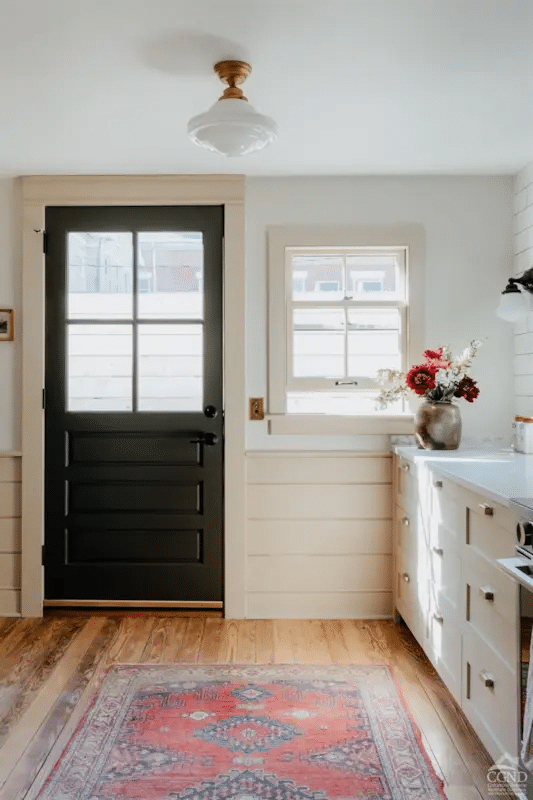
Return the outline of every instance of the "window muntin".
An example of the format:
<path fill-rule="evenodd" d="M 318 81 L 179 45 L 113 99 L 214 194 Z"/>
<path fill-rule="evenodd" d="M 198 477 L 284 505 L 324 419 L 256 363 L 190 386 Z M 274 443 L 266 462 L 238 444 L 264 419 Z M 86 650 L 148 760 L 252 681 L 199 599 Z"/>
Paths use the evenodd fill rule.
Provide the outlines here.
<path fill-rule="evenodd" d="M 286 247 L 286 272 L 289 289 L 287 296 L 287 344 L 286 413 L 373 413 L 374 396 L 377 392 L 375 377 L 378 369 L 387 367 L 400 369 L 406 365 L 407 341 L 407 247 L 361 248 L 306 248 Z M 305 269 L 305 286 L 295 281 L 297 275 L 301 278 Z M 346 391 L 346 383 L 350 383 L 350 391 Z M 392 411 L 401 412 L 403 407 Z"/>

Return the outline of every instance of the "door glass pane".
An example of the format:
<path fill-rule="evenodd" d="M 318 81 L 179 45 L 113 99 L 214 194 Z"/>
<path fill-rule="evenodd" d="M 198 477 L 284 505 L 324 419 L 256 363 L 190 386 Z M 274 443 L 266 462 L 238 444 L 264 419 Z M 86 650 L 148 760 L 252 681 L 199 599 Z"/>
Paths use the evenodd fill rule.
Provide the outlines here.
<path fill-rule="evenodd" d="M 191 324 L 141 324 L 138 328 L 138 411 L 200 411 L 203 406 L 203 326 Z"/>
<path fill-rule="evenodd" d="M 400 266 L 396 254 L 377 254 L 347 256 L 347 295 L 356 299 L 397 299 L 403 296 L 403 281 L 400 274 Z"/>
<path fill-rule="evenodd" d="M 342 256 L 306 255 L 293 255 L 292 260 L 292 291 L 293 299 L 315 301 L 326 300 L 330 301 L 343 299 L 344 295 L 344 272 Z"/>
<path fill-rule="evenodd" d="M 309 309 L 293 310 L 293 376 L 298 377 L 326 377 L 343 376 L 345 372 L 345 357 L 344 353 L 345 343 L 345 314 L 344 309 L 331 309 L 325 308 Z"/>
<path fill-rule="evenodd" d="M 348 314 L 348 375 L 353 376 L 375 376 L 378 370 L 382 368 L 401 369 L 401 318 L 398 309 L 349 309 Z"/>
<path fill-rule="evenodd" d="M 138 318 L 153 319 L 203 319 L 203 286 L 204 276 L 203 253 L 203 235 L 199 232 L 139 232 L 138 237 Z"/>
<path fill-rule="evenodd" d="M 132 315 L 133 259 L 132 234 L 128 232 L 69 232 L 67 246 L 67 318 L 72 319 L 130 319 Z"/>
<path fill-rule="evenodd" d="M 128 324 L 102 325 L 103 324 L 87 325 L 74 324 L 67 326 L 67 411 L 132 411 L 132 326 Z"/>

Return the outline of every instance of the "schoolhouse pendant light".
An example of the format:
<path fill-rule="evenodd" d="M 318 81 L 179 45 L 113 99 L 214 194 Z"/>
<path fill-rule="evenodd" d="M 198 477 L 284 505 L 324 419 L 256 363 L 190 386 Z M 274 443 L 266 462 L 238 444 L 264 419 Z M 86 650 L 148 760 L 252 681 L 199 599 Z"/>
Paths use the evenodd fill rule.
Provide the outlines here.
<path fill-rule="evenodd" d="M 254 151 L 259 150 L 274 142 L 277 137 L 277 126 L 273 119 L 257 112 L 248 102 L 239 86 L 244 82 L 251 71 L 251 66 L 247 62 L 226 59 L 215 64 L 214 69 L 220 79 L 228 84 L 219 100 L 206 112 L 192 118 L 188 124 L 188 135 L 195 144 L 229 157 L 242 156 Z"/>

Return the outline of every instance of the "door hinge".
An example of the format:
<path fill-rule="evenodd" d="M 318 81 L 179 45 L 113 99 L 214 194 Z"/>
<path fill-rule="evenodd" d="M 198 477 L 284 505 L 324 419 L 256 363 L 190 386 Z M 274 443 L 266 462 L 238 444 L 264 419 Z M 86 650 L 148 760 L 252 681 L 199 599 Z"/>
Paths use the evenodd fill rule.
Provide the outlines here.
<path fill-rule="evenodd" d="M 48 250 L 48 235 L 46 231 L 43 231 L 43 241 L 42 239 L 43 254 L 47 254 Z"/>
<path fill-rule="evenodd" d="M 44 410 L 46 406 L 46 391 L 43 387 L 42 392 L 42 409 Z"/>
<path fill-rule="evenodd" d="M 46 552 L 46 546 L 47 545 L 43 544 L 41 550 L 42 550 L 41 557 L 41 563 L 44 567 L 45 564 Z"/>

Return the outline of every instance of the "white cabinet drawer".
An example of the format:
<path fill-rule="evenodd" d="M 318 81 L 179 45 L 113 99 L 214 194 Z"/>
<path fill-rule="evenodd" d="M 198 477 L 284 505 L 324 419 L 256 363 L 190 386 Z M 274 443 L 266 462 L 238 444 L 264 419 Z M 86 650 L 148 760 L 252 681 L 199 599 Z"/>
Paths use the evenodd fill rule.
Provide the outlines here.
<path fill-rule="evenodd" d="M 425 631 L 424 604 L 427 597 L 427 586 L 422 586 L 417 576 L 417 565 L 406 561 L 399 553 L 395 562 L 395 593 L 396 607 L 407 625 L 420 644 L 424 646 Z"/>
<path fill-rule="evenodd" d="M 456 701 L 461 704 L 461 650 L 462 632 L 456 609 L 442 596 L 438 602 L 431 602 L 427 625 L 427 646 L 426 653 Z"/>
<path fill-rule="evenodd" d="M 462 578 L 464 589 L 464 618 L 467 624 L 465 631 L 473 630 L 486 640 L 515 673 L 518 657 L 518 638 L 519 634 L 518 605 L 518 585 L 494 564 L 474 552 L 468 552 L 464 554 Z"/>
<path fill-rule="evenodd" d="M 491 501 L 481 495 L 477 495 L 464 491 L 464 501 L 466 508 L 465 549 L 474 550 L 493 560 L 501 558 L 511 557 L 515 554 L 517 518 L 510 510 Z"/>
<path fill-rule="evenodd" d="M 395 502 L 403 509 L 410 512 L 415 512 L 417 507 L 418 501 L 417 468 L 415 464 L 400 456 L 395 457 L 395 473 L 394 484 L 396 488 L 396 493 Z"/>
<path fill-rule="evenodd" d="M 458 618 L 460 618 L 461 610 L 461 561 L 459 553 L 455 545 L 454 537 L 450 535 L 443 522 L 437 524 L 435 533 L 431 541 L 429 551 L 429 568 L 430 590 L 433 601 L 437 607 L 443 601 L 453 608 Z"/>
<path fill-rule="evenodd" d="M 496 759 L 504 753 L 516 754 L 518 750 L 518 678 L 487 644 L 473 633 L 463 636 L 462 653 L 463 668 L 462 707 L 464 712 L 492 757 Z"/>
<path fill-rule="evenodd" d="M 396 505 L 394 513 L 394 549 L 396 554 L 401 554 L 407 563 L 416 563 L 422 555 L 419 551 L 420 547 L 418 539 L 417 522 L 417 514 L 408 512 Z"/>

